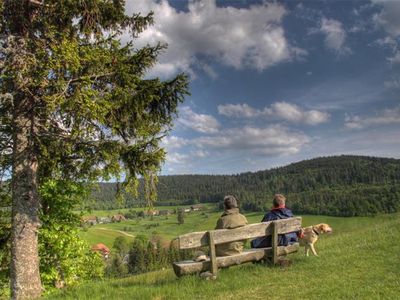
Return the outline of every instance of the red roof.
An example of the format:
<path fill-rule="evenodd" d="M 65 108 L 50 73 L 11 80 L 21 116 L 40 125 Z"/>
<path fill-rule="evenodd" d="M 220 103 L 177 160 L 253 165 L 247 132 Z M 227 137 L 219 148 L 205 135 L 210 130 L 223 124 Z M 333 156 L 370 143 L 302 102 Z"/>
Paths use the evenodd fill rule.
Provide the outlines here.
<path fill-rule="evenodd" d="M 101 243 L 98 244 L 94 245 L 93 245 L 91 249 L 94 251 L 98 251 L 102 253 L 104 255 L 106 255 L 110 253 L 110 252 L 109 248 L 105 245 Z"/>

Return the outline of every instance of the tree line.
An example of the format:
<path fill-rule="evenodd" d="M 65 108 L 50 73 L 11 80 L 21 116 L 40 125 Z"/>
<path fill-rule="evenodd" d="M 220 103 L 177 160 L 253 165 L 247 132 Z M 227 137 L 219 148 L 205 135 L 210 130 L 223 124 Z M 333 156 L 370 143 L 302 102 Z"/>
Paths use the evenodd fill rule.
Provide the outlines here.
<path fill-rule="evenodd" d="M 242 210 L 257 211 L 270 209 L 270 200 L 273 194 L 280 193 L 287 195 L 288 205 L 297 213 L 320 214 L 339 216 L 361 216 L 395 212 L 400 209 L 400 160 L 396 159 L 361 156 L 353 156 L 343 155 L 341 156 L 323 157 L 294 163 L 287 166 L 268 170 L 230 175 L 186 175 L 160 176 L 157 188 L 158 192 L 156 204 L 163 205 L 176 205 L 213 202 L 218 204 L 226 194 L 235 194 L 239 199 Z M 92 197 L 84 203 L 95 209 L 113 209 L 123 207 L 135 207 L 144 205 L 143 183 L 139 184 L 139 195 L 134 197 L 124 192 L 124 201 L 115 201 L 118 188 L 116 183 L 100 183 L 97 188 L 93 190 Z"/>

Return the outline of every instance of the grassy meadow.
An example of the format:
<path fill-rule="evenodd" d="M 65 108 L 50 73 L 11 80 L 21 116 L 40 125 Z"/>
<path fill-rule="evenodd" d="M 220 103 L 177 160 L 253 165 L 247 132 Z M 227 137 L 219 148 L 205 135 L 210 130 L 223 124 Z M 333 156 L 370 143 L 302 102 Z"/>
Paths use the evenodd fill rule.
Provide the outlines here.
<path fill-rule="evenodd" d="M 129 211 L 130 210 L 140 211 L 144 211 L 148 210 L 148 207 L 139 207 L 135 208 L 124 208 L 109 210 L 93 210 L 85 213 L 83 216 L 95 215 L 98 217 L 105 217 L 114 215 L 120 213 L 125 213 Z M 154 207 L 154 209 L 159 210 L 172 210 L 177 209 L 183 207 L 189 207 L 190 209 L 190 206 L 158 206 Z M 205 204 L 205 207 L 209 208 L 210 206 L 214 207 L 214 204 Z"/>
<path fill-rule="evenodd" d="M 176 279 L 172 269 L 163 270 L 119 279 L 97 281 L 66 289 L 50 296 L 46 299 L 267 299 L 398 299 L 400 292 L 400 214 L 371 217 L 344 218 L 320 216 L 303 216 L 303 226 L 324 222 L 329 223 L 335 231 L 330 235 L 322 235 L 316 246 L 320 257 L 305 257 L 302 251 L 291 256 L 293 264 L 285 269 L 257 264 L 248 264 L 221 270 L 216 281 L 206 281 L 194 275 Z M 219 213 L 209 213 L 207 219 L 200 213 L 196 212 L 186 218 L 184 225 L 177 225 L 173 215 L 167 220 L 157 229 L 160 233 L 172 236 L 186 232 L 213 228 Z M 261 214 L 254 213 L 246 215 L 250 222 L 259 222 Z M 153 222 L 157 222 L 155 217 Z"/>
<path fill-rule="evenodd" d="M 103 243 L 109 247 L 111 247 L 116 236 L 125 236 L 128 240 L 132 240 L 136 235 L 140 234 L 148 236 L 155 234 L 159 235 L 168 241 L 181 234 L 193 231 L 206 230 L 214 227 L 221 212 L 215 212 L 215 204 L 208 204 L 204 206 L 204 210 L 187 213 L 185 213 L 185 220 L 184 224 L 178 225 L 177 218 L 177 214 L 173 214 L 168 216 L 159 216 L 131 219 L 120 222 L 104 224 L 98 224 L 90 227 L 86 230 L 81 230 L 80 236 L 91 245 L 98 243 Z M 111 216 L 120 212 L 125 213 L 128 209 L 120 209 L 122 210 L 98 211 L 92 211 L 89 215 L 104 216 Z M 249 215 L 251 222 L 259 222 L 261 218 L 262 213 L 254 213 Z M 167 209 L 172 210 L 180 207 L 177 206 L 160 207 L 154 207 L 159 210 Z M 135 210 L 142 210 L 145 208 L 139 208 Z"/>

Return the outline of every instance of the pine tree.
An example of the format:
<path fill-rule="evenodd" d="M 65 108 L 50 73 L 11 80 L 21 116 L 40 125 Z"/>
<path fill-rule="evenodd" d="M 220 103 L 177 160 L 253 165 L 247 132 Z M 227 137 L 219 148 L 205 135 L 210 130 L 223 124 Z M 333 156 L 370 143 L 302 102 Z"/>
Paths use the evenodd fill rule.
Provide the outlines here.
<path fill-rule="evenodd" d="M 134 38 L 153 22 L 152 14 L 127 16 L 124 9 L 125 0 L 84 0 L 80 1 L 64 0 L 5 0 L 0 2 L 0 116 L 0 180 L 12 174 L 11 290 L 13 299 L 37 298 L 41 293 L 41 283 L 39 274 L 38 239 L 40 202 L 38 188 L 47 178 L 63 178 L 82 181 L 89 180 L 117 178 L 124 172 L 126 188 L 135 190 L 138 175 L 147 178 L 148 196 L 154 196 L 155 175 L 165 154 L 159 146 L 159 139 L 169 131 L 178 104 L 187 92 L 187 78 L 182 74 L 167 82 L 157 79 L 144 79 L 147 70 L 155 63 L 157 56 L 165 47 L 161 44 L 134 50 L 133 41 L 123 45 L 118 37 L 124 32 L 130 32 Z"/>
<path fill-rule="evenodd" d="M 147 245 L 147 247 L 145 251 L 145 264 L 146 268 L 141 272 L 150 271 L 156 269 L 157 269 L 157 263 L 155 255 L 155 251 L 154 246 L 150 240 Z"/>
<path fill-rule="evenodd" d="M 119 236 L 115 238 L 113 245 L 113 249 L 115 249 L 117 255 L 118 254 L 122 259 L 128 253 L 129 249 L 129 245 L 127 240 L 126 237 L 122 236 Z"/>

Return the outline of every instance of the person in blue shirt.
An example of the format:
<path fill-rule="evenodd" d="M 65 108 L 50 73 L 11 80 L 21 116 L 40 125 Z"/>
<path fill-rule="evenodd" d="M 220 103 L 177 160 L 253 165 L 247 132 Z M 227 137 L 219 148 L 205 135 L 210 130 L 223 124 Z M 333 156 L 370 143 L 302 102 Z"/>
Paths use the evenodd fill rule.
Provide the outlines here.
<path fill-rule="evenodd" d="M 285 206 L 286 198 L 281 194 L 275 194 L 273 198 L 273 206 L 271 210 L 265 214 L 261 222 L 265 222 L 277 220 L 290 218 L 294 217 L 292 211 Z M 297 232 L 290 232 L 290 233 L 278 235 L 278 246 L 286 246 L 294 243 L 298 241 Z M 258 248 L 271 247 L 272 242 L 271 241 L 271 236 L 266 237 L 260 237 L 255 239 L 251 241 L 252 248 Z"/>

